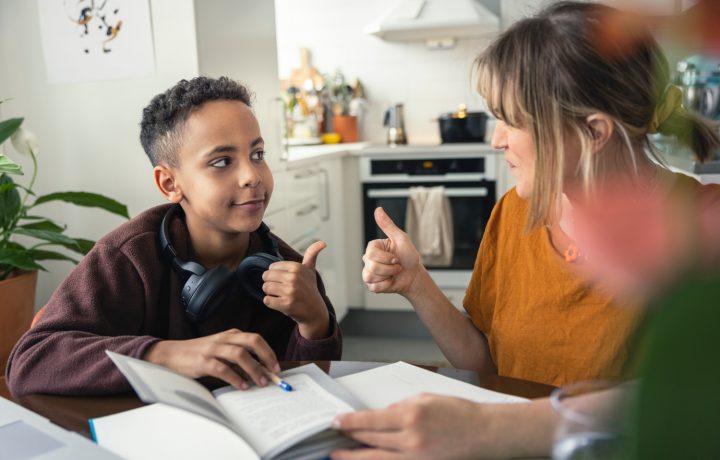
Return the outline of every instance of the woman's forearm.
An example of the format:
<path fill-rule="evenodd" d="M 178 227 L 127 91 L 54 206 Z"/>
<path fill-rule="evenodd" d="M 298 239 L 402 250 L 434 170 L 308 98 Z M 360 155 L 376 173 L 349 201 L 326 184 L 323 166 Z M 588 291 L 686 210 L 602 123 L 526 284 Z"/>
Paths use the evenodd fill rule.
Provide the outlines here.
<path fill-rule="evenodd" d="M 477 457 L 488 458 L 547 457 L 551 453 L 554 436 L 558 421 L 558 417 L 550 404 L 549 398 L 532 400 L 528 403 L 481 405 L 485 425 L 479 428 Z"/>
<path fill-rule="evenodd" d="M 421 273 L 417 276 L 412 287 L 405 296 L 411 303 L 443 353 L 454 367 L 485 372 L 496 372 L 495 366 L 490 356 L 488 345 L 484 334 L 475 327 L 469 318 L 457 310 L 431 278 L 427 271 L 423 268 Z"/>

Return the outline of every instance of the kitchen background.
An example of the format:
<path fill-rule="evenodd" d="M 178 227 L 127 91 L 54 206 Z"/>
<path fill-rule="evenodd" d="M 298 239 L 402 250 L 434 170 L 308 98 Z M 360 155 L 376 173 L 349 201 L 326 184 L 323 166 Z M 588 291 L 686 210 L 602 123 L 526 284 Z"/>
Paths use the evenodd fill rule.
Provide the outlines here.
<path fill-rule="evenodd" d="M 429 50 L 423 40 L 407 41 L 387 41 L 364 32 L 397 4 L 385 0 L 349 1 L 325 0 L 276 0 L 277 40 L 280 77 L 285 77 L 300 65 L 299 46 L 311 49 L 312 65 L 321 72 L 332 74 L 339 68 L 348 80 L 359 78 L 366 90 L 369 103 L 360 138 L 375 143 L 385 143 L 384 110 L 393 103 L 405 103 L 405 125 L 410 142 L 414 144 L 436 144 L 441 143 L 436 119 L 440 113 L 456 110 L 459 104 L 466 104 L 469 110 L 486 109 L 483 100 L 471 89 L 470 70 L 472 61 L 497 33 L 497 27 L 492 30 L 478 26 L 477 37 L 458 39 L 453 49 Z"/>
<path fill-rule="evenodd" d="M 373 0 L 150 0 L 154 46 L 155 73 L 143 78 L 48 84 L 43 60 L 37 1 L 1 0 L 0 5 L 0 99 L 12 98 L 0 107 L 0 118 L 23 115 L 26 127 L 36 133 L 40 142 L 40 167 L 36 190 L 40 194 L 58 190 L 86 190 L 105 194 L 127 204 L 131 216 L 162 201 L 151 180 L 151 167 L 138 142 L 140 114 L 151 97 L 182 79 L 201 74 L 213 76 L 227 75 L 245 82 L 257 93 L 255 108 L 267 144 L 271 168 L 279 181 L 268 215 L 276 221 L 282 209 L 292 209 L 294 196 L 290 185 L 298 167 L 280 160 L 285 153 L 282 143 L 283 115 L 279 105 L 280 82 L 300 66 L 300 47 L 309 48 L 312 66 L 329 75 L 340 69 L 348 81 L 359 78 L 366 90 L 367 103 L 359 140 L 383 145 L 387 136 L 382 120 L 386 107 L 399 102 L 405 104 L 405 126 L 410 144 L 439 145 L 440 139 L 437 118 L 442 113 L 456 110 L 459 104 L 466 104 L 469 110 L 485 110 L 484 102 L 473 92 L 469 74 L 472 60 L 502 28 L 548 3 L 534 0 L 486 0 L 479 3 L 497 19 L 495 29 L 479 27 L 473 37 L 456 38 L 446 50 L 443 43 L 426 44 L 425 40 L 409 41 L 383 40 L 365 31 L 401 2 Z M 345 247 L 323 254 L 340 308 L 363 307 L 358 263 L 363 244 L 359 204 L 359 181 L 357 167 L 339 163 L 329 166 L 332 178 L 354 179 L 339 203 L 326 204 L 328 221 L 317 236 L 353 239 Z M 49 217 L 68 224 L 68 234 L 97 239 L 123 221 L 98 211 L 61 205 L 46 211 Z M 36 305 L 41 307 L 72 267 L 68 263 L 48 262 L 48 271 L 40 274 Z M 636 4 L 641 9 L 651 6 L 661 13 L 679 13 L 696 3 L 691 0 L 645 0 Z M 720 54 L 720 50 L 701 50 L 685 44 L 667 43 L 672 65 L 684 56 L 702 51 Z M 27 160 L 10 151 L 8 155 L 28 168 Z M 408 330 L 422 338 L 422 331 L 408 325 Z M 359 313 L 357 325 L 367 320 Z M 322 167 L 307 170 L 318 174 Z M 277 224 L 290 231 L 292 226 Z"/>

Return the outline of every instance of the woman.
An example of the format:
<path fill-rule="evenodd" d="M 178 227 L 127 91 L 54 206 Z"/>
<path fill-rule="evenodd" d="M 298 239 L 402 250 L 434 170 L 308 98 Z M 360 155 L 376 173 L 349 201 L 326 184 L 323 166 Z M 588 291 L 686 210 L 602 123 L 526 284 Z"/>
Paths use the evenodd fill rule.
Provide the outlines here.
<path fill-rule="evenodd" d="M 628 357 L 627 342 L 637 323 L 643 298 L 617 300 L 609 286 L 589 282 L 578 274 L 588 263 L 586 251 L 576 240 L 573 209 L 594 209 L 604 195 L 619 184 L 630 184 L 644 196 L 678 197 L 681 201 L 719 192 L 664 168 L 647 135 L 656 132 L 673 136 L 693 150 L 702 162 L 720 143 L 709 124 L 682 109 L 679 89 L 668 85 L 669 69 L 664 57 L 647 28 L 617 26 L 625 17 L 609 6 L 567 2 L 552 5 L 535 17 L 518 22 L 499 37 L 476 61 L 479 91 L 499 121 L 491 143 L 503 152 L 518 185 L 499 201 L 486 228 L 464 304 L 470 317 L 458 313 L 427 274 L 412 243 L 381 209 L 376 211 L 376 220 L 389 239 L 369 242 L 364 259 L 363 278 L 371 292 L 396 292 L 408 298 L 452 365 L 557 385 L 578 380 L 619 376 Z M 336 419 L 336 427 L 378 449 L 336 453 L 336 458 L 382 458 L 383 454 L 416 458 L 546 455 L 549 451 L 555 419 L 547 399 L 514 406 L 483 406 L 450 398 L 424 396 L 382 410 L 347 415 Z"/>

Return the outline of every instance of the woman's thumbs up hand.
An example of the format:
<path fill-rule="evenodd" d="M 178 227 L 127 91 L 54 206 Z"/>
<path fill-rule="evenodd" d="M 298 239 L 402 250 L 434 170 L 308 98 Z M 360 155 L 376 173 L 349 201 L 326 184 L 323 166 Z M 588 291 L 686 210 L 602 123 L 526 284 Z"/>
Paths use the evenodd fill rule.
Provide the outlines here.
<path fill-rule="evenodd" d="M 377 293 L 397 293 L 407 296 L 413 288 L 413 283 L 423 269 L 419 253 L 406 233 L 399 228 L 386 213 L 381 207 L 375 209 L 374 215 L 377 225 L 388 238 L 370 241 L 363 256 L 364 267 L 362 274 L 363 279 L 369 291 Z"/>

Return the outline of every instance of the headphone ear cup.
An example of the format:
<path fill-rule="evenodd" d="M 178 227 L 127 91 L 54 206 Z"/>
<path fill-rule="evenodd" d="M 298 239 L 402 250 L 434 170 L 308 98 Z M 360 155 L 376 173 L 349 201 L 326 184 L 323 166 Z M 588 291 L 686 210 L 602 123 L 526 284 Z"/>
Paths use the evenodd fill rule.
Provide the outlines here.
<path fill-rule="evenodd" d="M 236 271 L 238 281 L 245 291 L 249 295 L 258 302 L 262 303 L 265 294 L 262 288 L 263 282 L 262 275 L 269 267 L 272 263 L 284 260 L 277 256 L 266 253 L 258 252 L 247 257 L 241 262 Z"/>
<path fill-rule="evenodd" d="M 199 322 L 210 316 L 222 303 L 225 299 L 227 294 L 227 286 L 232 279 L 232 272 L 225 267 L 221 265 L 207 271 L 200 275 L 191 275 L 183 287 L 181 298 L 186 309 L 186 313 L 194 322 Z"/>

